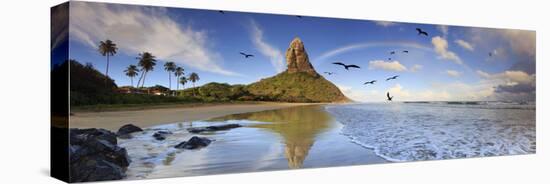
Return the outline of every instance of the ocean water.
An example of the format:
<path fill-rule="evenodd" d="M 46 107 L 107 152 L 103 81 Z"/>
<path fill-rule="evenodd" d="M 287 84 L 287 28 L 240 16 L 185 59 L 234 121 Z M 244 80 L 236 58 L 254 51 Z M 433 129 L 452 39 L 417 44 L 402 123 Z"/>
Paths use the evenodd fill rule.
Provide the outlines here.
<path fill-rule="evenodd" d="M 376 154 L 390 161 L 409 161 L 445 159 L 524 154 L 536 153 L 536 129 L 535 104 L 525 103 L 483 102 L 429 102 L 407 103 L 394 102 L 392 103 L 376 103 L 326 106 L 326 110 L 339 122 L 343 125 L 341 133 L 348 137 L 355 143 L 374 150 Z"/>

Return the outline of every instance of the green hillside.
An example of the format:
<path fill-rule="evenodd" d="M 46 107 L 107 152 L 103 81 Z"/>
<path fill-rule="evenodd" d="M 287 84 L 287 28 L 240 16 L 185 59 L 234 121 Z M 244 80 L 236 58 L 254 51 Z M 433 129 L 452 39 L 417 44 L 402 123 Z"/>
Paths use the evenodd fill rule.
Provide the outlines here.
<path fill-rule="evenodd" d="M 303 72 L 290 73 L 286 71 L 275 76 L 258 81 L 247 86 L 248 91 L 258 99 L 268 101 L 304 102 L 344 102 L 349 101 L 336 86 L 321 76 L 319 75 L 313 75 Z"/>

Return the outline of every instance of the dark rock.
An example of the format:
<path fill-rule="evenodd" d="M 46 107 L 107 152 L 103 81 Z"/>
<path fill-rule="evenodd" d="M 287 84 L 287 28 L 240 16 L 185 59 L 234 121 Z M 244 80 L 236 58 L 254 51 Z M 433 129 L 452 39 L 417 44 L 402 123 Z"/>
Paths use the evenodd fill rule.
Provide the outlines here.
<path fill-rule="evenodd" d="M 175 148 L 182 149 L 195 149 L 205 147 L 209 145 L 209 144 L 213 141 L 207 138 L 194 136 L 192 138 L 187 141 L 184 141 L 179 144 L 175 146 Z"/>
<path fill-rule="evenodd" d="M 119 128 L 118 132 L 117 133 L 118 136 L 122 136 L 123 137 L 129 134 L 134 132 L 138 132 L 143 131 L 141 128 L 136 126 L 132 124 L 126 124 Z"/>
<path fill-rule="evenodd" d="M 93 181 L 114 180 L 123 179 L 125 176 L 125 171 L 131 162 L 125 148 L 122 148 L 117 145 L 117 136 L 115 133 L 102 129 L 70 129 L 69 151 L 70 175 L 70 182 L 80 182 Z"/>
<path fill-rule="evenodd" d="M 157 132 L 153 134 L 153 136 L 155 139 L 160 141 L 165 140 L 167 135 L 172 134 L 172 132 L 166 131 L 157 131 Z"/>
<path fill-rule="evenodd" d="M 218 131 L 231 129 L 235 128 L 242 127 L 241 125 L 237 124 L 225 124 L 227 125 L 211 126 L 206 127 L 188 128 L 187 130 L 192 133 L 200 133 L 206 131 Z"/>

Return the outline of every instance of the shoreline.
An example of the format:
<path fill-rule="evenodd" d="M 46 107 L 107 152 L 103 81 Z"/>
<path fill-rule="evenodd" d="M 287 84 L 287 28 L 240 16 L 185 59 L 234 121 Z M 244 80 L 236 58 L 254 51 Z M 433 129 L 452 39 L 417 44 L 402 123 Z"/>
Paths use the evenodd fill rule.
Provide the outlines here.
<path fill-rule="evenodd" d="M 318 105 L 328 104 L 326 103 L 296 103 L 274 102 L 254 102 L 250 103 L 228 103 L 198 104 L 183 104 L 143 106 L 132 108 L 117 108 L 105 111 L 71 110 L 73 115 L 69 117 L 69 128 L 104 128 L 112 131 L 116 131 L 123 125 L 130 123 L 143 128 L 159 125 L 180 122 L 204 120 L 221 116 L 235 114 L 250 112 L 255 112 L 267 110 L 271 110 L 297 106 Z"/>

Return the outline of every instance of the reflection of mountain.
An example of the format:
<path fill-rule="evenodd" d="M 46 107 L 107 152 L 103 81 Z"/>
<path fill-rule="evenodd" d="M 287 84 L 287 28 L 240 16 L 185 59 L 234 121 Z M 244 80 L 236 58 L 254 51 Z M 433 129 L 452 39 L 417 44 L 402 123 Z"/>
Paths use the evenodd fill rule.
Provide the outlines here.
<path fill-rule="evenodd" d="M 263 128 L 281 135 L 284 140 L 285 148 L 285 154 L 288 160 L 288 164 L 290 168 L 300 168 L 314 142 L 317 135 L 328 129 L 332 120 L 331 116 L 326 113 L 321 106 L 301 106 L 282 109 L 231 115 L 213 119 L 214 121 L 227 120 L 248 120 L 266 122 L 271 122 L 268 124 L 262 124 L 254 125 L 252 127 Z"/>

